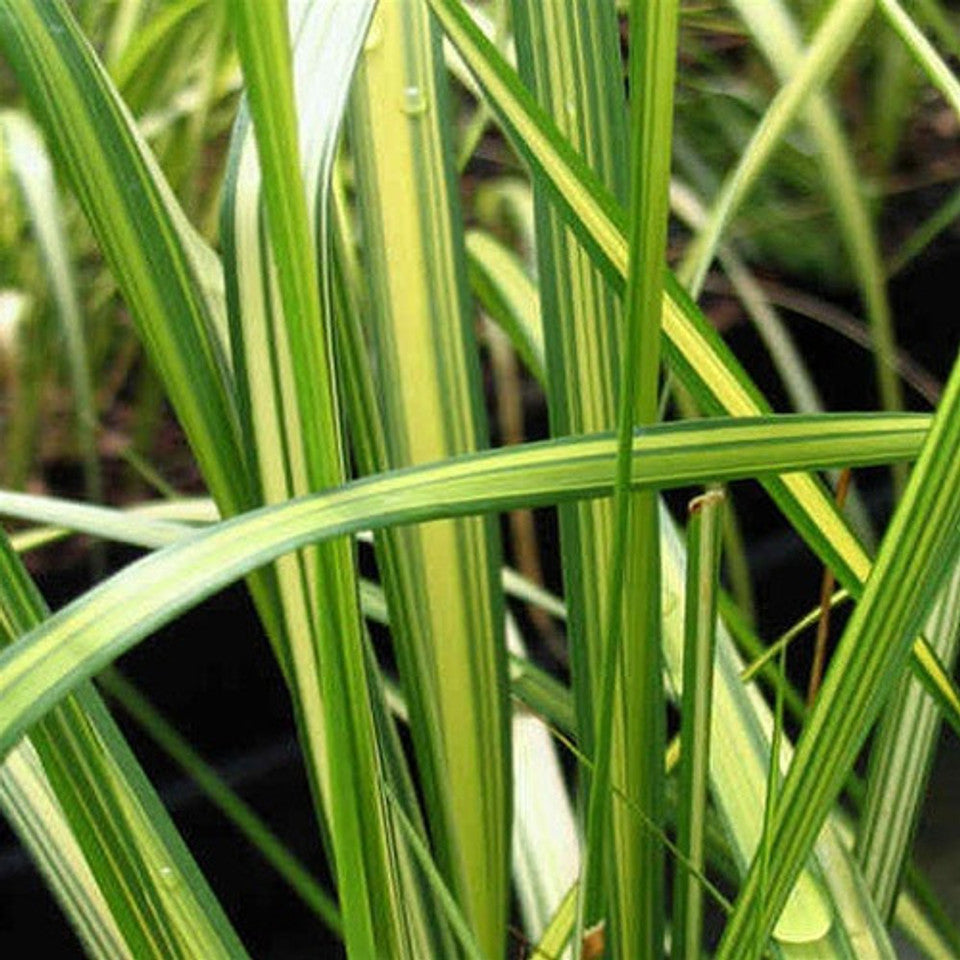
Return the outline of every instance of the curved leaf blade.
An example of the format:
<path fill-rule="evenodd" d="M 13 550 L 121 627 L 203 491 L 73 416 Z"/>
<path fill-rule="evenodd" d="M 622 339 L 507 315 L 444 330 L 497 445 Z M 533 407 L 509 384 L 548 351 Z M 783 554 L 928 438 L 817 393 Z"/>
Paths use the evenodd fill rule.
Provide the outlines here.
<path fill-rule="evenodd" d="M 281 555 L 306 544 L 371 528 L 610 494 L 615 443 L 609 436 L 569 439 L 488 452 L 437 465 L 406 470 L 352 483 L 337 492 L 315 495 L 218 524 L 138 562 L 46 621 L 0 656 L 0 753 L 7 751 L 25 729 L 80 680 L 200 599 Z M 737 421 L 697 422 L 649 428 L 634 440 L 633 483 L 637 488 L 699 483 L 774 472 L 909 457 L 918 449 L 927 419 L 921 416 L 862 416 L 784 417 Z"/>

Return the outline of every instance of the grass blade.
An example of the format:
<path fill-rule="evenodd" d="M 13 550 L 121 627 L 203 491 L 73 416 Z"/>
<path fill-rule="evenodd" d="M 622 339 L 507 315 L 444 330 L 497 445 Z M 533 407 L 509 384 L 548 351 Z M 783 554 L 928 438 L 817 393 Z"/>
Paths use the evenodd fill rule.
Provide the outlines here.
<path fill-rule="evenodd" d="M 716 627 L 717 637 L 712 698 L 709 763 L 712 798 L 731 842 L 731 854 L 738 869 L 744 871 L 760 845 L 771 748 L 772 715 L 764 702 L 748 695 L 740 679 L 742 664 L 726 626 L 720 620 Z M 834 955 L 831 941 L 842 935 L 837 920 L 844 917 L 838 907 L 832 903 L 842 891 L 825 887 L 812 870 L 802 873 L 792 893 L 790 904 L 780 917 L 774 935 L 779 951 L 789 957 L 803 957 L 813 948 Z M 684 675 L 686 563 L 682 539 L 665 507 L 661 507 L 662 551 L 664 559 L 663 595 L 665 654 L 671 685 L 681 699 L 684 693 Z M 816 857 L 822 864 L 830 864 L 837 857 L 835 840 L 830 831 L 823 831 Z M 863 910 L 847 908 L 849 919 L 857 919 L 859 931 L 870 931 L 870 944 L 884 943 L 885 933 L 875 937 L 868 923 L 860 923 Z M 831 874 L 825 871 L 824 881 L 831 882 Z"/>
<path fill-rule="evenodd" d="M 389 786 L 384 782 L 385 795 L 394 804 L 394 812 L 406 841 L 425 875 L 464 951 L 465 955 L 473 960 L 484 960 L 485 956 L 474 936 L 455 899 L 447 887 L 422 838 L 414 826 L 408 820 L 401 804 L 394 796 Z"/>
<path fill-rule="evenodd" d="M 871 753 L 867 794 L 857 834 L 856 855 L 881 915 L 888 916 L 893 912 L 909 847 L 919 816 L 939 731 L 939 709 L 915 678 L 905 676 L 884 715 Z M 925 628 L 934 650 L 948 667 L 954 663 L 960 641 L 960 573 L 955 572 L 948 581 Z"/>
<path fill-rule="evenodd" d="M 721 547 L 723 491 L 712 491 L 691 502 L 687 538 L 688 561 L 684 626 L 685 631 L 681 742 L 680 807 L 677 817 L 677 845 L 685 860 L 676 864 L 672 940 L 673 955 L 684 960 L 694 960 L 700 956 L 702 948 L 702 891 L 697 874 L 705 869 L 704 840 L 709 764 L 717 594 Z"/>
<path fill-rule="evenodd" d="M 540 718 L 524 709 L 515 709 L 512 722 L 514 793 L 515 816 L 512 843 L 512 860 L 516 891 L 528 935 L 536 939 L 543 934 L 568 889 L 577 878 L 580 866 L 577 827 L 572 806 L 549 728 Z M 539 689 L 547 692 L 552 710 L 533 709 L 555 723 L 555 717 L 566 713 L 572 722 L 572 704 L 566 690 L 548 675 L 535 670 L 527 660 L 516 624 L 508 616 L 507 637 L 511 656 L 511 688 L 514 698 Z M 524 706 L 533 706 L 527 698 Z"/>
<path fill-rule="evenodd" d="M 762 934 L 773 924 L 871 725 L 906 662 L 911 643 L 960 548 L 960 365 L 954 367 L 932 429 L 884 541 L 874 570 L 840 642 L 817 701 L 808 718 L 782 792 L 774 824 L 772 841 L 779 856 L 771 866 L 767 895 L 760 904 L 759 866 L 752 864 L 719 950 L 718 957 L 740 956 L 757 923 Z"/>
<path fill-rule="evenodd" d="M 111 75 L 124 98 L 135 114 L 139 115 L 151 100 L 155 103 L 163 98 L 164 86 L 170 86 L 172 78 L 179 82 L 181 72 L 169 67 L 186 66 L 174 59 L 171 65 L 170 57 L 183 56 L 182 51 L 190 46 L 185 40 L 183 26 L 202 9 L 213 7 L 223 2 L 211 3 L 207 0 L 177 0 L 166 5 L 155 15 L 129 33 L 127 41 L 115 57 L 107 57 Z"/>
<path fill-rule="evenodd" d="M 341 923 L 336 903 L 293 853 L 289 851 L 269 827 L 196 751 L 147 698 L 144 694 L 118 671 L 111 668 L 100 674 L 96 681 L 135 721 L 140 728 L 187 774 L 209 800 L 260 853 L 295 893 L 322 921 L 335 934 L 342 935 Z"/>
<path fill-rule="evenodd" d="M 243 105 L 234 130 L 222 215 L 222 229 L 227 300 L 241 421 L 255 478 L 258 503 L 280 502 L 316 489 L 317 478 L 303 434 L 303 420 L 296 379 L 295 354 L 308 366 L 325 350 L 323 329 L 315 315 L 316 327 L 288 324 L 278 286 L 276 255 L 267 230 L 262 173 L 247 104 Z M 300 103 L 306 100 L 308 88 L 317 87 L 329 57 L 341 84 L 329 86 L 313 111 L 300 110 L 297 138 L 303 145 L 302 165 L 310 212 L 322 208 L 328 167 L 335 143 L 349 78 L 369 15 L 369 7 L 354 5 L 357 16 L 342 22 L 343 7 L 314 4 L 299 6 L 290 29 L 297 39 L 294 55 L 295 92 Z M 320 681 L 309 644 L 315 643 L 316 583 L 314 575 L 315 553 L 282 558 L 275 567 L 275 604 L 271 612 L 284 627 L 272 640 L 307 730 L 304 740 L 311 745 L 308 767 L 318 803 L 328 799 L 324 754 L 325 727 L 321 720 Z M 312 345 L 297 351 L 298 336 L 309 336 Z M 311 223 L 311 235 L 317 235 L 317 224 Z M 330 42 L 339 27 L 342 35 Z"/>
<path fill-rule="evenodd" d="M 9 824 L 36 865 L 64 911 L 88 954 L 96 958 L 121 958 L 128 955 L 127 945 L 111 914 L 110 908 L 88 865 L 30 739 L 25 739 L 9 753 L 0 769 L 0 807 Z"/>
<path fill-rule="evenodd" d="M 86 685 L 44 718 L 30 736 L 43 772 L 32 766 L 29 754 L 22 751 L 10 772 L 30 773 L 35 785 L 29 794 L 22 794 L 23 778 L 15 785 L 8 776 L 5 786 L 20 805 L 20 824 L 28 823 L 38 803 L 53 807 L 54 818 L 32 826 L 32 849 L 41 851 L 48 870 L 65 861 L 75 842 L 81 863 L 65 863 L 74 877 L 68 902 L 79 928 L 106 954 L 172 958 L 181 956 L 244 957 L 245 952 L 137 763 L 95 691 Z M 38 592 L 4 536 L 0 535 L 0 626 L 5 645 L 43 622 L 48 613 Z M 49 840 L 71 834 L 60 851 Z"/>
<path fill-rule="evenodd" d="M 571 885 L 533 951 L 533 957 L 552 958 L 559 958 L 571 937 L 576 922 L 577 906 L 579 895 L 579 883 Z"/>
<path fill-rule="evenodd" d="M 309 743 L 314 787 L 328 800 L 338 890 L 348 950 L 370 957 L 381 952 L 402 957 L 406 948 L 400 924 L 398 894 L 385 806 L 380 786 L 381 770 L 366 674 L 356 581 L 350 542 L 342 538 L 317 549 L 315 570 L 318 607 L 325 611 L 311 623 L 314 635 L 300 647 L 293 647 L 292 676 L 300 709 L 317 708 L 301 717 L 301 730 L 310 737 L 335 728 L 339 734 Z M 301 171 L 295 96 L 285 3 L 265 8 L 252 0 L 233 0 L 231 7 L 262 170 L 267 222 L 293 364 L 296 416 L 308 428 L 301 432 L 307 482 L 312 490 L 337 486 L 345 477 L 332 354 L 332 331 L 321 313 L 321 291 L 317 275 L 317 253 L 309 223 Z"/>
<path fill-rule="evenodd" d="M 569 2 L 547 4 L 517 0 L 513 4 L 519 70 L 538 100 L 601 180 L 622 199 L 627 193 L 627 151 L 617 22 L 610 5 Z M 546 380 L 551 434 L 559 436 L 611 429 L 615 426 L 620 305 L 575 235 L 553 208 L 546 190 L 534 183 L 536 242 L 546 358 Z M 572 681 L 582 748 L 595 756 L 599 702 L 602 696 L 603 652 L 609 645 L 610 609 L 607 588 L 612 579 L 613 509 L 609 501 L 598 501 L 561 506 L 559 514 Z M 584 868 L 592 873 L 587 901 L 578 893 L 577 921 L 581 926 L 604 911 L 604 901 L 623 908 L 617 890 L 633 857 L 628 854 L 615 869 L 599 870 L 587 861 Z M 615 724 L 612 778 L 619 784 L 627 779 L 622 723 Z M 636 821 L 615 801 L 609 814 L 625 848 Z M 609 805 L 609 789 L 595 793 L 594 821 L 602 815 L 599 804 Z M 589 771 L 579 770 L 585 796 L 589 796 Z M 606 862 L 601 851 L 586 854 L 596 862 Z M 604 823 L 597 821 L 594 831 L 604 834 Z M 618 711 L 624 698 L 615 694 Z"/>
<path fill-rule="evenodd" d="M 370 306 L 370 331 L 374 342 L 388 466 L 404 467 L 474 450 L 486 445 L 477 347 L 472 334 L 460 216 L 456 201 L 444 74 L 437 31 L 422 0 L 397 0 L 378 9 L 353 91 L 351 141 L 355 163 Z M 502 601 L 497 575 L 499 540 L 490 520 L 471 520 L 395 532 L 398 553 L 419 602 L 393 618 L 396 645 L 438 863 L 484 951 L 492 957 L 504 949 L 509 892 L 510 748 Z"/>
<path fill-rule="evenodd" d="M 774 99 L 740 158 L 737 166 L 726 179 L 702 229 L 690 245 L 679 273 L 681 280 L 693 291 L 699 291 L 724 229 L 744 196 L 812 92 L 825 82 L 851 44 L 873 8 L 873 0 L 836 0 L 830 6 L 806 52 Z"/>
<path fill-rule="evenodd" d="M 892 28 L 896 32 L 911 55 L 956 114 L 960 115 L 960 81 L 897 0 L 878 0 L 878 5 Z"/>
<path fill-rule="evenodd" d="M 458 0 L 429 0 L 433 11 L 483 89 L 502 126 L 612 284 L 621 288 L 626 274 L 627 246 L 623 230 L 624 212 L 536 104 L 511 69 L 477 29 Z M 667 277 L 663 321 L 665 355 L 679 378 L 707 412 L 738 417 L 754 416 L 769 408 L 760 392 L 672 275 Z M 799 473 L 763 481 L 765 487 L 795 528 L 852 594 L 859 597 L 870 568 L 869 557 L 817 478 Z M 952 684 L 924 653 L 929 646 L 919 637 L 914 648 L 914 668 L 943 690 Z M 954 712 L 960 714 L 960 700 L 952 698 Z"/>
<path fill-rule="evenodd" d="M 610 495 L 616 445 L 611 437 L 588 437 L 511 447 L 350 483 L 340 490 L 266 508 L 216 525 L 138 562 L 49 619 L 0 656 L 0 752 L 9 748 L 28 725 L 60 698 L 71 683 L 97 670 L 148 632 L 194 602 L 282 554 L 306 544 L 367 529 L 590 496 Z M 927 419 L 919 416 L 824 416 L 815 418 L 781 417 L 760 421 L 709 421 L 649 428 L 634 440 L 633 483 L 638 487 L 702 483 L 783 470 L 793 470 L 910 456 L 918 447 Z"/>
<path fill-rule="evenodd" d="M 657 420 L 662 304 L 669 188 L 678 7 L 676 3 L 633 3 L 630 18 L 631 157 L 635 166 L 631 182 L 631 223 L 617 417 L 618 454 L 614 506 L 614 536 L 610 569 L 607 635 L 596 720 L 596 770 L 590 786 L 580 928 L 576 942 L 582 941 L 582 924 L 598 922 L 599 883 L 591 872 L 592 862 L 604 859 L 605 816 L 614 748 L 627 754 L 625 777 L 621 784 L 656 827 L 663 819 L 663 771 L 660 758 L 665 746 L 665 714 L 660 641 L 660 570 L 657 498 L 652 492 L 630 494 L 630 453 L 635 425 L 642 427 Z M 627 823 L 614 821 L 611 850 L 618 878 L 612 909 L 614 942 L 618 951 L 639 957 L 660 956 L 663 943 L 663 851 L 658 837 L 635 817 Z M 614 705 L 615 688 L 619 684 L 623 701 Z M 621 729 L 616 747 L 612 736 L 615 722 Z"/>
<path fill-rule="evenodd" d="M 960 188 L 953 191 L 942 204 L 907 237 L 889 260 L 887 271 L 889 276 L 895 276 L 903 270 L 932 243 L 934 239 L 951 226 L 960 216 Z"/>
<path fill-rule="evenodd" d="M 526 366 L 540 383 L 546 382 L 545 360 L 542 324 L 529 322 L 531 317 L 539 321 L 540 307 L 537 288 L 527 275 L 515 254 L 489 234 L 478 230 L 467 231 L 465 239 L 467 251 L 470 286 L 483 308 L 505 332 Z"/>
<path fill-rule="evenodd" d="M 884 406 L 888 409 L 902 409 L 903 403 L 898 379 L 890 374 L 888 361 L 896 354 L 890 305 L 885 286 L 883 265 L 867 202 L 860 189 L 861 182 L 849 144 L 825 94 L 815 91 L 806 102 L 804 117 L 818 148 L 818 155 L 825 181 L 858 281 L 873 335 L 876 357 L 876 374 Z M 803 56 L 802 34 L 784 3 L 761 0 L 735 0 L 735 7 L 757 41 L 766 59 L 783 84 L 793 74 Z"/>
<path fill-rule="evenodd" d="M 960 51 L 960 41 L 957 37 L 955 26 L 940 0 L 911 0 L 911 6 L 916 12 L 916 16 L 921 20 L 928 31 L 934 34 L 941 45 L 950 55 L 956 57 Z"/>

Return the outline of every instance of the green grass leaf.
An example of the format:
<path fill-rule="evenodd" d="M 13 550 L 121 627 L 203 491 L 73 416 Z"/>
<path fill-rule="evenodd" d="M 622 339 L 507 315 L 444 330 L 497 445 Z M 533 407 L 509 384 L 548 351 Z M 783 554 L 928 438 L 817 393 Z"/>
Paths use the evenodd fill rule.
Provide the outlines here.
<path fill-rule="evenodd" d="M 867 780 L 867 794 L 857 832 L 856 856 L 882 916 L 893 913 L 910 844 L 920 812 L 940 729 L 938 704 L 914 677 L 904 677 L 881 721 L 871 754 Z M 934 651 L 947 666 L 954 664 L 960 640 L 960 574 L 953 572 L 924 628 Z"/>
<path fill-rule="evenodd" d="M 761 899 L 759 865 L 753 862 L 720 947 L 718 957 L 740 956 L 758 928 L 762 936 L 772 925 L 873 723 L 905 664 L 912 643 L 960 549 L 960 366 L 955 366 L 923 451 L 885 537 L 876 564 L 838 646 L 824 684 L 809 715 L 783 788 L 773 825 L 772 843 L 777 855 L 770 868 L 765 894 Z"/>
<path fill-rule="evenodd" d="M 630 493 L 630 451 L 634 428 L 657 421 L 661 322 L 667 228 L 678 7 L 676 3 L 635 3 L 630 12 L 631 158 L 632 162 L 629 251 L 621 348 L 617 424 L 618 450 L 607 627 L 596 719 L 596 767 L 590 783 L 581 914 L 576 942 L 583 940 L 583 924 L 593 926 L 601 917 L 597 862 L 603 862 L 606 816 L 613 750 L 623 751 L 626 758 L 623 785 L 655 827 L 663 821 L 664 776 L 660 758 L 665 746 L 665 706 L 662 676 L 659 534 L 656 496 L 652 492 Z M 663 851 L 657 835 L 635 817 L 614 821 L 610 848 L 618 877 L 611 903 L 611 932 L 618 951 L 639 957 L 656 957 L 663 952 Z M 614 702 L 618 684 L 621 702 Z M 613 726 L 619 727 L 615 744 Z"/>
<path fill-rule="evenodd" d="M 535 102 L 511 69 L 479 32 L 457 0 L 429 0 L 433 11 L 483 89 L 503 128 L 556 204 L 612 284 L 621 288 L 626 274 L 627 249 L 623 211 Z M 667 276 L 663 318 L 664 354 L 675 373 L 707 412 L 737 417 L 754 416 L 769 409 L 764 399 L 736 359 L 672 276 Z M 764 481 L 765 487 L 788 519 L 854 596 L 859 596 L 870 569 L 869 557 L 821 483 L 811 475 L 798 473 Z M 918 638 L 913 668 L 930 676 L 932 683 L 943 688 L 951 685 L 927 657 L 920 663 L 926 644 Z M 954 711 L 960 713 L 960 700 L 953 699 Z"/>
<path fill-rule="evenodd" d="M 463 229 L 454 176 L 449 112 L 439 33 L 423 0 L 397 0 L 381 6 L 371 28 L 352 95 L 350 143 L 357 174 L 357 194 L 369 329 L 382 417 L 387 467 L 405 467 L 479 449 L 487 444 L 478 355 L 467 287 Z M 502 598 L 497 576 L 500 548 L 496 527 L 486 518 L 391 531 L 386 569 L 409 585 L 411 602 L 393 603 L 391 622 L 437 861 L 484 953 L 493 956 L 504 949 L 509 893 L 511 767 Z M 388 602 L 399 597 L 392 582 L 387 589 Z"/>
<path fill-rule="evenodd" d="M 870 324 L 875 348 L 875 368 L 883 404 L 888 409 L 902 409 L 903 402 L 897 378 L 892 375 L 889 362 L 896 350 L 890 304 L 887 294 L 878 242 L 851 148 L 825 92 L 812 91 L 804 106 L 804 119 L 817 147 L 817 158 L 823 172 L 825 185 L 855 271 Z M 736 9 L 756 39 L 767 61 L 782 83 L 787 82 L 803 58 L 802 30 L 794 21 L 789 9 L 781 0 L 735 0 Z"/>
<path fill-rule="evenodd" d="M 703 893 L 696 871 L 702 872 L 705 866 L 704 843 L 708 782 L 717 600 L 722 524 L 723 491 L 710 491 L 690 503 L 687 537 L 688 562 L 684 620 L 684 673 L 681 715 L 680 807 L 677 816 L 677 845 L 685 860 L 676 864 L 672 940 L 674 955 L 685 960 L 696 960 L 702 951 Z"/>
<path fill-rule="evenodd" d="M 478 230 L 470 230 L 465 235 L 471 289 L 483 307 L 508 335 L 519 356 L 537 380 L 543 384 L 546 380 L 545 361 L 542 325 L 538 322 L 531 322 L 531 318 L 539 319 L 540 310 L 538 290 L 515 254 L 489 234 Z"/>
<path fill-rule="evenodd" d="M 524 445 L 357 481 L 336 492 L 315 495 L 218 524 L 137 562 L 52 617 L 0 657 L 0 749 L 9 749 L 24 729 L 62 696 L 71 683 L 96 670 L 161 623 L 253 569 L 307 543 L 396 524 L 556 502 L 571 498 L 608 495 L 612 489 L 615 441 L 603 435 Z M 719 481 L 777 471 L 830 466 L 839 463 L 874 463 L 915 454 L 929 420 L 919 415 L 818 416 L 686 423 L 649 428 L 634 439 L 633 485 L 659 487 Z"/>
<path fill-rule="evenodd" d="M 310 618 L 307 636 L 297 635 L 290 648 L 290 673 L 302 731 L 307 737 L 313 786 L 326 803 L 346 943 L 349 950 L 371 957 L 379 952 L 402 956 L 407 946 L 400 919 L 400 898 L 386 810 L 380 786 L 381 764 L 366 672 L 356 579 L 350 542 L 342 538 L 323 545 L 309 558 L 316 606 L 324 615 Z M 233 0 L 231 7 L 261 168 L 266 222 L 292 364 L 293 409 L 302 427 L 299 431 L 307 486 L 316 491 L 342 482 L 344 467 L 329 317 L 323 318 L 316 246 L 310 224 L 300 165 L 300 147 L 286 4 L 265 7 L 250 0 Z M 326 235 L 322 216 L 318 234 Z"/>
<path fill-rule="evenodd" d="M 3 776 L 2 796 L 44 872 L 56 879 L 54 886 L 86 945 L 98 956 L 178 957 L 188 955 L 233 958 L 247 955 L 110 715 L 93 688 L 85 684 L 45 717 L 23 742 Z M 0 627 L 4 644 L 42 623 L 50 612 L 5 537 L 0 534 Z"/>
<path fill-rule="evenodd" d="M 890 25 L 902 41 L 911 55 L 954 112 L 960 115 L 960 81 L 906 11 L 897 0 L 879 0 L 878 5 Z"/>
<path fill-rule="evenodd" d="M 196 751 L 139 689 L 117 670 L 109 669 L 97 676 L 98 685 L 130 715 L 141 729 L 184 771 L 210 801 L 260 853 L 308 908 L 312 910 L 333 933 L 342 936 L 342 928 L 337 905 L 330 895 L 260 817 Z"/>

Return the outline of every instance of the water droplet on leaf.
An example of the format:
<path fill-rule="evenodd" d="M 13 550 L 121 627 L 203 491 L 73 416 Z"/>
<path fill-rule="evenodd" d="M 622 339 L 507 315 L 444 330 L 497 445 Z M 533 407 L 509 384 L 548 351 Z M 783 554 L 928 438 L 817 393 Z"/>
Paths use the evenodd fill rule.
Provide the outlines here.
<path fill-rule="evenodd" d="M 402 100 L 402 109 L 409 116 L 418 116 L 426 112 L 427 108 L 427 98 L 422 88 L 416 85 L 412 85 L 404 88 Z"/>

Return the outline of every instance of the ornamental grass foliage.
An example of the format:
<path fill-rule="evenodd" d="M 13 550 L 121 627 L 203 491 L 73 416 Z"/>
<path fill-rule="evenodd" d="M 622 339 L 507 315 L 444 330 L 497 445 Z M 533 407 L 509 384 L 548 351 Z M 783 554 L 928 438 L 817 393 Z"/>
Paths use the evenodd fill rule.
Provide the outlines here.
<path fill-rule="evenodd" d="M 89 956 L 206 958 L 247 956 L 299 956 L 277 930 L 257 933 L 225 877 L 194 856 L 156 786 L 156 757 L 133 752 L 145 733 L 253 846 L 312 916 L 307 944 L 355 957 L 879 957 L 960 955 L 957 908 L 915 860 L 915 835 L 938 742 L 960 733 L 960 695 L 952 677 L 960 626 L 960 386 L 948 314 L 941 321 L 942 357 L 932 359 L 912 303 L 893 307 L 898 280 L 950 245 L 960 99 L 957 15 L 941 0 L 68 0 L 0 0 L 0 514 L 0 809 Z M 123 655 L 234 582 L 244 583 L 252 626 L 277 666 L 256 681 L 282 687 L 313 816 L 302 846 L 281 838 L 285 809 L 261 810 L 151 702 L 150 681 L 126 677 Z M 756 517 L 802 546 L 812 577 L 763 570 Z M 53 613 L 30 572 L 59 576 L 70 554 L 92 581 Z M 810 350 L 810 322 L 834 328 Z"/>

